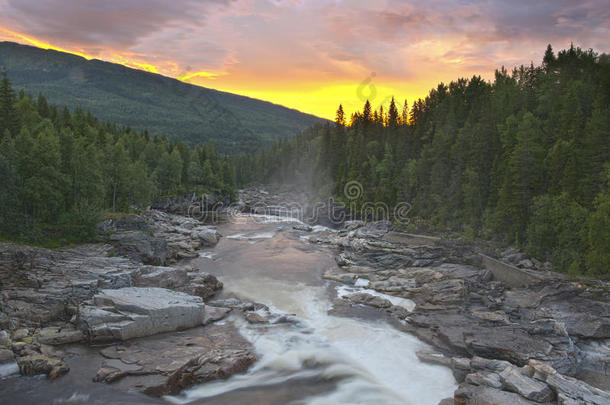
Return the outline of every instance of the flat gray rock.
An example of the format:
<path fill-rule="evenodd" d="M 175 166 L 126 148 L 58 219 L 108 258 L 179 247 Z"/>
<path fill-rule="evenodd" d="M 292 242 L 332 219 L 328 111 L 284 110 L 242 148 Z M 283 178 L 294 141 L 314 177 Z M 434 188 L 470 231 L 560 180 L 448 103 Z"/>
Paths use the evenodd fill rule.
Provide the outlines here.
<path fill-rule="evenodd" d="M 202 299 L 185 293 L 160 288 L 148 287 L 129 287 L 113 290 L 103 290 L 93 298 L 93 305 L 85 305 L 80 308 L 80 320 L 89 335 L 91 341 L 96 342 L 118 340 L 126 340 L 138 337 L 148 336 L 164 332 L 186 329 L 201 325 L 205 317 L 205 306 Z"/>

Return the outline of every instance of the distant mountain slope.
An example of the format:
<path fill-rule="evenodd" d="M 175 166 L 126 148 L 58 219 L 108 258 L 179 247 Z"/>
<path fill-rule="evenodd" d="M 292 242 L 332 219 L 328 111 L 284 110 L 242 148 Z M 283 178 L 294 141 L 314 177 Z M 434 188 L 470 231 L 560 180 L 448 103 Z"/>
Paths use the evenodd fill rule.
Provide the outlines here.
<path fill-rule="evenodd" d="M 52 103 L 73 108 L 80 106 L 102 119 L 140 129 L 148 129 L 151 134 L 180 139 L 193 144 L 213 139 L 219 151 L 227 153 L 250 152 L 275 140 L 293 135 L 323 119 L 267 102 L 192 85 L 170 78 L 98 60 L 88 60 L 75 55 L 7 42 L 0 42 L 0 67 L 5 67 L 15 88 L 21 88 L 35 97 L 40 91 Z"/>

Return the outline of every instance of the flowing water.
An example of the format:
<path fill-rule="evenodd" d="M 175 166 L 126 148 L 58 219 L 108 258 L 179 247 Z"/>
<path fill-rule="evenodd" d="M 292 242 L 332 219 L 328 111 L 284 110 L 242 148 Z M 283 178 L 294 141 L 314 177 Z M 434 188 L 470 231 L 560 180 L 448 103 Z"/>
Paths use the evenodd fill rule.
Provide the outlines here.
<path fill-rule="evenodd" d="M 173 403 L 224 404 L 399 404 L 436 405 L 441 399 L 453 396 L 456 383 L 449 369 L 420 362 L 414 353 L 427 347 L 414 337 L 401 331 L 377 310 L 342 305 L 339 297 L 357 290 L 382 295 L 366 288 L 368 284 L 364 279 L 351 288 L 321 279 L 321 274 L 335 266 L 334 254 L 330 249 L 309 244 L 303 241 L 299 232 L 293 230 L 289 220 L 268 219 L 260 217 L 239 217 L 229 224 L 222 225 L 218 230 L 225 236 L 215 248 L 202 254 L 193 264 L 215 275 L 224 282 L 223 296 L 236 296 L 243 300 L 266 304 L 276 316 L 289 314 L 290 322 L 251 325 L 239 317 L 230 318 L 225 322 L 235 322 L 242 334 L 251 341 L 259 359 L 247 373 L 234 376 L 227 380 L 203 384 L 166 399 Z M 383 296 L 411 310 L 414 304 L 406 299 Z"/>

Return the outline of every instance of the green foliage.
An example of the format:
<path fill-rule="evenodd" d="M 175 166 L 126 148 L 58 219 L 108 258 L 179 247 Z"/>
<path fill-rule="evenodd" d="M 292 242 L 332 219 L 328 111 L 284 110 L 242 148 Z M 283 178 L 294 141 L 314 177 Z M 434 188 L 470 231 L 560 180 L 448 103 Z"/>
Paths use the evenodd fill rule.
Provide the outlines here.
<path fill-rule="evenodd" d="M 580 267 L 584 264 L 583 255 L 585 248 L 582 236 L 588 213 L 584 208 L 570 198 L 566 192 L 558 196 L 552 196 L 546 195 L 538 197 L 534 200 L 532 214 L 527 228 L 528 252 L 534 256 L 544 260 L 550 260 L 556 269 L 566 271 L 572 268 Z"/>
<path fill-rule="evenodd" d="M 587 267 L 592 274 L 603 275 L 610 275 L 610 194 L 607 187 L 604 191 L 599 194 L 595 200 L 594 208 L 588 220 L 586 228 L 586 242 L 588 246 L 586 258 Z M 606 165 L 606 169 L 608 186 L 610 186 L 610 165 Z"/>
<path fill-rule="evenodd" d="M 505 243 L 521 245 L 541 260 L 550 260 L 563 272 L 582 273 L 585 269 L 598 275 L 609 272 L 608 210 L 610 206 L 606 184 L 606 166 L 610 160 L 610 57 L 574 47 L 555 54 L 549 45 L 542 66 L 517 67 L 510 73 L 504 68 L 496 71 L 493 83 L 476 76 L 438 85 L 426 98 L 415 101 L 409 110 L 406 104 L 399 120 L 395 103 L 391 103 L 387 114 L 367 100 L 362 111 L 353 114 L 346 126 L 342 107 L 338 110 L 335 128 L 316 126 L 289 142 L 280 142 L 258 154 L 235 158 L 238 183 L 265 182 L 288 182 L 307 186 L 316 193 L 333 190 L 336 198 L 342 201 L 344 184 L 355 179 L 365 188 L 357 209 L 367 202 L 383 202 L 391 206 L 399 201 L 409 202 L 413 207 L 411 212 L 430 228 L 462 232 L 468 240 L 480 235 Z"/>
<path fill-rule="evenodd" d="M 6 42 L 0 42 L 0 65 L 7 68 L 15 87 L 35 94 L 42 93 L 53 103 L 73 109 L 79 107 L 89 111 L 100 119 L 122 125 L 128 125 L 139 132 L 148 129 L 153 136 L 166 136 L 194 145 L 213 140 L 222 153 L 243 153 L 259 149 L 279 139 L 290 137 L 310 126 L 324 120 L 281 106 L 250 98 L 191 85 L 174 79 L 97 60 L 89 60 L 70 54 Z M 44 118 L 54 110 L 41 101 L 36 103 L 38 113 Z M 4 114 L 0 111 L 0 138 L 4 132 L 3 128 L 14 125 L 4 124 L 2 118 Z M 4 95 L 3 88 L 0 84 L 0 100 Z"/>
<path fill-rule="evenodd" d="M 18 100 L 1 96 L 2 92 L 13 94 L 8 78 L 4 77 L 0 86 L 0 112 L 9 111 L 11 115 L 2 122 L 18 122 L 17 128 L 6 129 L 0 143 L 0 212 L 0 237 L 4 239 L 21 240 L 51 246 L 87 240 L 93 237 L 94 225 L 103 212 L 131 211 L 146 207 L 155 198 L 163 194 L 172 194 L 195 190 L 231 197 L 235 186 L 234 166 L 229 159 L 218 155 L 211 141 L 193 149 L 179 141 L 170 141 L 109 124 L 102 124 L 94 117 L 78 109 L 72 114 L 66 110 L 60 112 L 40 94 L 36 102 L 25 96 Z M 12 103 L 10 108 L 5 107 L 6 102 Z M 8 91 L 2 90 L 2 86 L 8 86 Z"/>

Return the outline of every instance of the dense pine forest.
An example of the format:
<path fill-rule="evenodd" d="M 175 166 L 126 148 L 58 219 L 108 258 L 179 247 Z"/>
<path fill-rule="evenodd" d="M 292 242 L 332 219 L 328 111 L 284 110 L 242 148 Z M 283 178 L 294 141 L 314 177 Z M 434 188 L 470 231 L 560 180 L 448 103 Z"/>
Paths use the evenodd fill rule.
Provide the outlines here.
<path fill-rule="evenodd" d="M 95 117 L 79 108 L 73 112 L 50 105 L 42 94 L 35 100 L 21 92 L 15 94 L 6 72 L 3 72 L 0 88 L 0 215 L 0 237 L 7 239 L 47 244 L 86 240 L 92 236 L 95 223 L 103 213 L 135 211 L 144 208 L 156 197 L 187 191 L 210 192 L 230 197 L 234 189 L 234 169 L 228 157 L 219 155 L 211 141 L 193 148 L 182 142 L 149 136 L 147 132 L 136 132 L 129 128 L 101 122 Z"/>
<path fill-rule="evenodd" d="M 493 83 L 476 76 L 438 85 L 425 99 L 398 106 L 393 99 L 388 107 L 375 110 L 367 100 L 362 111 L 347 117 L 339 106 L 335 125 L 319 125 L 288 141 L 282 141 L 261 153 L 236 158 L 238 183 L 273 182 L 307 185 L 321 197 L 332 195 L 342 199 L 344 183 L 353 180 L 361 182 L 365 191 L 359 201 L 382 201 L 391 206 L 402 200 L 413 205 L 411 227 L 422 227 L 431 231 L 457 231 L 470 239 L 481 238 L 521 247 L 538 259 L 551 261 L 556 269 L 574 274 L 609 274 L 610 268 L 610 56 L 572 46 L 555 54 L 549 44 L 540 66 L 522 66 L 511 71 L 497 69 Z"/>

